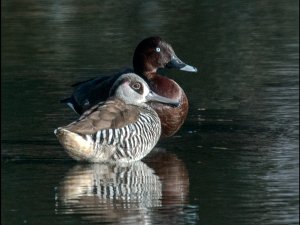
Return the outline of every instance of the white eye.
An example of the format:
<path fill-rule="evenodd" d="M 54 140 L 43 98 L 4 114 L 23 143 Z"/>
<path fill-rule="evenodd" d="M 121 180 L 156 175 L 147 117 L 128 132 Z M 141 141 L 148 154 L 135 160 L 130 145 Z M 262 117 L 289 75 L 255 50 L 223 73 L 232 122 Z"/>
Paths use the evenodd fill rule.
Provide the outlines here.
<path fill-rule="evenodd" d="M 156 52 L 160 52 L 160 48 L 158 46 L 156 49 Z"/>

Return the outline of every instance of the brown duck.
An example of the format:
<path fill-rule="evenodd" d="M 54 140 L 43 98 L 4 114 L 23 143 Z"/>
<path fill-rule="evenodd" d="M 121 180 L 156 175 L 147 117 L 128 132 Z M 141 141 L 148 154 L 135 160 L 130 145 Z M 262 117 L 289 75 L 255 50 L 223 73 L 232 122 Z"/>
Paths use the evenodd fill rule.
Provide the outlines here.
<path fill-rule="evenodd" d="M 187 116 L 189 105 L 186 95 L 180 86 L 173 80 L 159 74 L 157 70 L 160 68 L 173 68 L 190 72 L 197 72 L 197 69 L 182 62 L 176 55 L 171 45 L 159 37 L 149 37 L 139 43 L 135 50 L 133 58 L 133 69 L 127 69 L 111 76 L 102 76 L 72 85 L 76 88 L 75 89 L 71 97 L 70 97 L 61 101 L 67 104 L 79 114 L 82 114 L 85 110 L 102 101 L 104 101 L 108 98 L 110 89 L 113 84 L 119 76 L 125 72 L 133 72 L 137 74 L 147 81 L 150 87 L 150 89 L 162 96 L 176 100 L 180 102 L 179 107 L 171 107 L 167 105 L 155 102 L 150 104 L 158 114 L 161 120 L 162 128 L 162 137 L 168 137 L 173 135 L 177 132 L 184 122 Z"/>

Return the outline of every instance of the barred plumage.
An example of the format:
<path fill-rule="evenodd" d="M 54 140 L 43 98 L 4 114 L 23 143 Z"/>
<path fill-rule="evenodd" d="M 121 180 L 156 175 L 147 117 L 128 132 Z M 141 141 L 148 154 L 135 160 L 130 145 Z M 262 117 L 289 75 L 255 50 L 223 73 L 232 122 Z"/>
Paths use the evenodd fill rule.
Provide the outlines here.
<path fill-rule="evenodd" d="M 152 92 L 146 82 L 141 78 L 134 74 L 123 74 L 115 83 L 112 88 L 111 92 L 115 95 L 104 103 L 99 104 L 87 111 L 76 121 L 64 127 L 56 129 L 55 132 L 60 142 L 64 147 L 69 155 L 76 160 L 83 160 L 92 162 L 109 161 L 116 161 L 127 162 L 139 160 L 148 154 L 156 144 L 160 137 L 161 133 L 161 123 L 157 113 L 145 102 L 149 101 L 156 101 L 178 106 L 179 102 L 158 95 Z"/>
<path fill-rule="evenodd" d="M 160 121 L 157 115 L 150 107 L 146 107 L 144 112 L 140 114 L 140 116 L 136 122 L 128 125 L 119 129 L 110 129 L 100 130 L 94 134 L 90 135 L 93 143 L 94 152 L 93 158 L 98 158 L 106 144 L 110 146 L 111 150 L 111 156 L 107 155 L 106 161 L 114 160 L 119 161 L 129 161 L 138 160 L 148 154 L 154 146 L 159 138 L 161 133 L 161 127 Z"/>
<path fill-rule="evenodd" d="M 130 208 L 137 210 L 140 208 L 153 207 L 160 206 L 162 197 L 162 181 L 152 168 L 150 168 L 144 163 L 142 161 L 128 164 L 107 164 L 107 163 L 88 165 L 82 164 L 75 167 L 68 173 L 66 179 L 62 181 L 58 190 L 57 202 L 60 204 L 85 204 L 90 207 L 92 203 L 96 209 L 100 206 L 105 207 L 109 207 L 113 211 L 117 211 Z M 60 205 L 59 210 L 64 210 L 75 209 L 72 207 L 64 207 Z M 84 201 L 77 201 L 78 198 Z M 74 182 L 74 180 L 79 181 L 81 182 Z"/>

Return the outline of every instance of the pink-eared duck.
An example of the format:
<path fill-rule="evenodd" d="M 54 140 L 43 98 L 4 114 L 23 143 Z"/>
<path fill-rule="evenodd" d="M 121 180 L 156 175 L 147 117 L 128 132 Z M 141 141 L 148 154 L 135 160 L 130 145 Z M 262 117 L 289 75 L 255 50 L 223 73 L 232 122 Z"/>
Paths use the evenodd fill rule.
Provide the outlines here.
<path fill-rule="evenodd" d="M 57 128 L 54 132 L 59 141 L 73 159 L 80 161 L 97 162 L 130 162 L 142 159 L 153 149 L 160 137 L 161 133 L 161 123 L 157 114 L 153 108 L 145 103 L 154 101 L 171 107 L 175 107 L 179 105 L 179 101 L 160 96 L 151 91 L 145 80 L 133 73 L 127 73 L 119 77 L 113 85 L 110 91 L 110 96 L 105 103 L 100 103 L 85 111 L 78 120 L 66 126 Z"/>

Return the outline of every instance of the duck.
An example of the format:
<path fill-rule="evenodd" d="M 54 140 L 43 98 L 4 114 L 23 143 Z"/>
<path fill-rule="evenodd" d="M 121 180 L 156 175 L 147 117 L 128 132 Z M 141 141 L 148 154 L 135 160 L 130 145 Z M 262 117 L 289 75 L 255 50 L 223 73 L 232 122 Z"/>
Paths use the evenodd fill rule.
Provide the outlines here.
<path fill-rule="evenodd" d="M 106 76 L 101 76 L 77 83 L 73 85 L 74 90 L 71 96 L 61 101 L 69 106 L 80 115 L 87 109 L 100 102 L 106 100 L 109 96 L 109 92 L 111 87 L 118 78 L 124 73 L 132 72 L 137 74 L 145 80 L 153 91 L 160 95 L 180 102 L 179 106 L 175 107 L 157 102 L 153 102 L 149 103 L 153 109 L 157 112 L 161 121 L 162 131 L 162 138 L 173 136 L 180 128 L 186 119 L 189 109 L 189 105 L 187 97 L 184 91 L 176 81 L 158 73 L 158 69 L 162 68 L 173 69 L 190 72 L 197 72 L 197 68 L 187 64 L 180 60 L 177 56 L 171 45 L 160 37 L 156 36 L 146 38 L 139 43 L 134 51 L 133 60 L 133 69 L 128 68 L 112 75 Z"/>
<path fill-rule="evenodd" d="M 178 107 L 179 101 L 161 96 L 152 91 L 144 79 L 133 73 L 127 73 L 120 76 L 115 82 L 111 88 L 109 98 L 104 102 L 99 103 L 87 110 L 75 121 L 66 126 L 58 127 L 54 132 L 60 143 L 64 148 L 70 157 L 78 161 L 97 162 L 131 162 L 139 160 L 146 156 L 154 147 L 160 138 L 161 132 L 161 123 L 158 115 L 152 107 L 147 103 L 153 101 L 168 105 L 171 107 Z"/>

